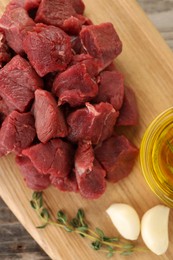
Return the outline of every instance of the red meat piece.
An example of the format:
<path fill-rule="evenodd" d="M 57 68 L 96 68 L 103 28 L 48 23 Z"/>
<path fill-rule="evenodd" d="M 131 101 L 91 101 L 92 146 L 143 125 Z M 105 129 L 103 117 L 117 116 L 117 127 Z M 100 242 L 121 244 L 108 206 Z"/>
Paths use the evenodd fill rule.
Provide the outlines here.
<path fill-rule="evenodd" d="M 28 15 L 27 11 L 20 7 L 19 8 L 7 9 L 6 10 L 2 16 L 0 20 L 0 27 L 3 31 L 5 35 L 8 44 L 15 52 L 19 54 L 23 54 L 24 52 L 22 45 L 22 42 L 28 31 L 32 30 L 35 24 L 33 20 Z"/>
<path fill-rule="evenodd" d="M 59 105 L 63 104 L 67 102 L 68 103 L 73 107 L 83 105 L 85 102 L 90 100 L 97 95 L 98 91 L 98 86 L 88 73 L 87 70 L 86 66 L 83 64 L 78 64 L 68 68 L 67 70 L 58 75 L 57 76 L 53 84 L 53 92 L 59 97 L 58 104 Z"/>
<path fill-rule="evenodd" d="M 80 194 L 85 198 L 90 199 L 96 199 L 100 197 L 104 192 L 106 188 L 106 183 L 105 179 L 106 173 L 105 171 L 94 157 L 94 152 L 92 146 L 90 142 L 86 142 L 88 143 L 80 143 L 76 152 L 75 157 L 75 170 Z"/>
<path fill-rule="evenodd" d="M 2 98 L 3 98 L 10 110 L 14 110 L 15 109 L 20 111 L 21 112 L 25 111 L 27 109 L 34 97 L 34 91 L 38 88 L 43 86 L 43 82 L 42 81 L 31 66 L 28 61 L 18 55 L 9 60 L 11 61 L 5 65 L 0 71 L 0 90 Z"/>
<path fill-rule="evenodd" d="M 37 22 L 41 22 L 46 24 L 51 25 L 57 26 L 63 29 L 63 24 L 65 20 L 76 14 L 76 12 L 73 7 L 72 2 L 71 0 L 42 0 L 37 11 L 37 12 L 35 20 Z"/>
<path fill-rule="evenodd" d="M 120 114 L 117 120 L 116 125 L 119 126 L 128 126 L 137 125 L 138 123 L 139 117 L 138 112 L 137 103 L 136 99 L 135 94 L 131 88 L 127 87 L 125 87 L 124 98 L 122 107 L 120 110 Z"/>
<path fill-rule="evenodd" d="M 11 57 L 10 51 L 5 41 L 5 39 L 4 35 L 0 32 L 0 69 L 1 69 L 3 65 L 9 61 Z"/>
<path fill-rule="evenodd" d="M 87 17 L 80 14 L 76 14 L 75 17 L 79 19 L 78 20 L 82 23 L 80 24 L 88 26 L 86 25 L 92 25 L 93 24 L 91 20 Z"/>
<path fill-rule="evenodd" d="M 45 75 L 50 72 L 53 72 L 59 70 L 64 70 L 67 66 L 67 65 L 71 60 L 72 56 L 71 47 L 70 37 L 64 32 L 59 28 L 53 26 L 49 26 L 41 24 L 37 24 L 32 32 L 28 32 L 28 33 L 23 42 L 23 47 L 27 55 L 30 62 L 37 72 L 41 77 Z"/>
<path fill-rule="evenodd" d="M 42 0 L 11 0 L 8 5 L 7 4 L 6 10 L 10 10 L 15 9 L 19 7 L 23 8 L 24 9 L 28 12 L 29 12 L 29 16 L 31 17 L 31 14 L 34 13 L 34 16 L 32 17 L 35 17 L 36 11 L 41 1 Z"/>
<path fill-rule="evenodd" d="M 5 11 L 7 11 L 21 7 L 24 8 L 24 6 L 25 0 L 10 0 L 10 1 L 6 7 Z"/>
<path fill-rule="evenodd" d="M 117 110 L 121 110 L 120 109 L 123 103 L 124 93 L 124 79 L 123 74 L 117 71 L 103 71 L 100 75 L 100 81 L 98 94 L 95 100 L 94 98 L 94 101 L 98 103 L 101 102 L 107 102 L 111 103 L 113 107 Z"/>
<path fill-rule="evenodd" d="M 71 36 L 71 46 L 73 50 L 74 53 L 77 54 L 81 53 L 82 47 L 81 41 L 79 36 Z M 73 56 L 73 59 L 75 56 L 77 55 Z"/>
<path fill-rule="evenodd" d="M 80 31 L 82 28 L 82 23 L 77 17 L 71 16 L 70 17 L 66 19 L 63 23 L 63 27 L 62 25 L 63 30 L 70 34 L 74 35 L 78 35 Z"/>
<path fill-rule="evenodd" d="M 51 175 L 50 178 L 52 186 L 53 185 L 57 188 L 62 191 L 77 192 L 78 192 L 78 186 L 75 173 L 72 171 L 67 177 L 63 178 L 62 178 L 55 176 Z"/>
<path fill-rule="evenodd" d="M 82 0 L 71 0 L 72 4 L 73 7 L 78 14 L 83 14 L 85 9 L 85 6 Z"/>
<path fill-rule="evenodd" d="M 56 138 L 51 140 L 45 144 L 40 143 L 33 146 L 22 151 L 22 154 L 30 158 L 30 159 L 34 166 L 40 173 L 47 174 L 56 175 L 54 176 L 65 178 L 63 177 L 69 176 L 68 175 L 71 171 L 73 163 L 73 154 L 74 152 L 72 146 L 68 143 L 65 142 L 60 139 Z"/>
<path fill-rule="evenodd" d="M 10 114 L 10 111 L 4 100 L 0 97 L 0 113 L 4 115 L 4 116 L 8 116 L 6 115 Z"/>
<path fill-rule="evenodd" d="M 113 62 L 104 69 L 107 71 L 115 71 L 116 70 L 116 66 L 114 62 Z"/>
<path fill-rule="evenodd" d="M 81 64 L 79 65 L 84 64 L 86 67 L 87 71 L 91 76 L 92 77 L 96 77 L 100 71 L 101 65 L 100 61 L 99 60 L 94 58 L 88 54 L 82 53 L 83 54 L 75 55 L 74 55 L 72 60 L 72 64 Z"/>
<path fill-rule="evenodd" d="M 31 145 L 36 135 L 36 133 L 34 125 L 34 118 L 30 112 L 24 113 L 20 113 L 16 111 L 13 111 L 7 116 L 3 122 L 2 126 L 0 130 L 0 146 L 3 151 L 4 154 L 7 154 L 13 151 L 19 153 L 25 148 L 26 148 Z"/>
<path fill-rule="evenodd" d="M 41 0 L 11 0 L 7 6 L 6 9 L 9 10 L 14 9 L 20 7 L 24 8 L 27 11 L 32 10 L 30 9 L 38 8 L 39 4 L 40 4 Z"/>
<path fill-rule="evenodd" d="M 35 118 L 35 125 L 38 138 L 42 143 L 45 143 L 52 138 L 59 137 L 65 137 L 68 133 L 67 128 L 63 114 L 61 110 L 57 106 L 57 104 L 54 98 L 50 92 L 43 90 L 39 89 L 35 91 L 34 114 Z"/>
<path fill-rule="evenodd" d="M 138 149 L 131 143 L 129 141 L 125 136 L 121 135 L 122 136 L 114 136 L 108 139 L 95 149 L 95 155 L 97 159 L 101 164 L 103 166 L 107 173 L 107 180 L 111 182 L 116 182 L 120 180 L 129 175 L 134 165 L 136 157 L 137 157 L 138 153 Z"/>
<path fill-rule="evenodd" d="M 24 0 L 24 8 L 28 11 L 30 11 L 32 9 L 38 8 L 41 1 L 42 0 Z"/>
<path fill-rule="evenodd" d="M 72 142 L 76 142 L 84 140 L 89 140 L 94 144 L 98 144 L 112 135 L 115 123 L 117 118 L 119 114 L 113 107 L 111 104 L 101 102 L 100 104 L 94 105 L 89 104 L 91 103 L 86 103 L 86 108 L 77 109 L 76 111 L 71 113 L 68 117 L 67 120 L 68 125 L 69 123 L 69 133 L 68 137 Z"/>
<path fill-rule="evenodd" d="M 80 35 L 82 42 L 88 53 L 92 56 L 101 60 L 102 64 L 102 69 L 103 69 L 109 65 L 113 60 L 115 58 L 121 53 L 122 49 L 122 43 L 119 38 L 119 37 L 111 23 L 103 23 L 99 25 L 90 25 L 85 27 L 81 30 Z"/>
<path fill-rule="evenodd" d="M 28 158 L 24 156 L 16 156 L 16 162 L 19 167 L 21 173 L 25 180 L 27 187 L 35 191 L 42 191 L 42 190 L 47 188 L 50 184 L 50 175 L 47 174 L 47 175 L 40 174 L 33 165 L 29 158 Z"/>
<path fill-rule="evenodd" d="M 81 19 L 81 15 L 77 16 L 76 9 L 79 13 L 83 13 L 84 9 L 84 4 L 79 0 L 42 0 L 40 5 L 37 11 L 35 19 L 36 22 L 41 22 L 49 25 L 53 25 L 59 27 L 65 31 L 72 34 L 78 34 L 81 29 L 83 24 L 85 23 L 87 19 L 86 18 Z"/>

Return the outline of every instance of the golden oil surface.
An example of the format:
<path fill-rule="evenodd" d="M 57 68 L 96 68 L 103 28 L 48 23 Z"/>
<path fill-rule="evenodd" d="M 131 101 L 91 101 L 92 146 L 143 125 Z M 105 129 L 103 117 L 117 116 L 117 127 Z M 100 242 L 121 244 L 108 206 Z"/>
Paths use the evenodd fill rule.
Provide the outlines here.
<path fill-rule="evenodd" d="M 155 142 L 153 146 L 152 157 L 152 161 L 154 170 L 161 185 L 166 185 L 168 189 L 167 191 L 170 191 L 172 194 L 173 188 L 173 124 L 170 124 L 169 127 L 165 128 L 155 141 Z"/>

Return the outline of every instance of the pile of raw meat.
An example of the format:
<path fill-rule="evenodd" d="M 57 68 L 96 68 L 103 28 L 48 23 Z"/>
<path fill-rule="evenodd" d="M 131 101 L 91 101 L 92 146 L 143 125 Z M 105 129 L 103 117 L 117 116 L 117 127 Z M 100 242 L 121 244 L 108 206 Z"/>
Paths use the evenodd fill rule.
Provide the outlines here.
<path fill-rule="evenodd" d="M 16 161 L 19 167 L 28 187 L 34 190 L 42 190 L 52 185 L 63 191 L 79 192 L 85 198 L 94 199 L 98 198 L 104 193 L 106 186 L 106 181 L 116 182 L 128 175 L 133 167 L 138 150 L 125 136 L 116 134 L 116 129 L 121 126 L 137 125 L 138 117 L 135 95 L 132 90 L 124 85 L 124 77 L 115 67 L 112 62 L 122 52 L 122 43 L 116 31 L 111 23 L 103 23 L 99 25 L 93 25 L 90 19 L 83 15 L 84 7 L 82 0 L 11 0 L 0 20 L 0 118 L 1 122 L 0 137 L 0 157 L 12 152 L 16 153 Z"/>

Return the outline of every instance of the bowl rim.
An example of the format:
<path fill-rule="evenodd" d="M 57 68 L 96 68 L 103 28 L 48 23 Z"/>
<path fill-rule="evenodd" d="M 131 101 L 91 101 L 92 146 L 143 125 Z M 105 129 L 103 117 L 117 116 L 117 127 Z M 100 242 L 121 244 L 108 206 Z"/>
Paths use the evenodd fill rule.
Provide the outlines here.
<path fill-rule="evenodd" d="M 140 146 L 140 164 L 142 171 L 142 173 L 146 182 L 150 188 L 158 198 L 168 206 L 173 208 L 173 198 L 170 198 L 167 193 L 163 190 L 157 182 L 153 175 L 154 169 L 150 168 L 152 167 L 151 153 L 152 149 L 151 145 L 154 143 L 154 138 L 156 139 L 161 131 L 165 128 L 164 126 L 166 123 L 166 126 L 172 122 L 173 125 L 173 107 L 170 107 L 159 114 L 153 119 L 147 127 L 143 135 Z M 147 153 L 149 149 L 150 149 L 150 153 Z M 172 121 L 171 118 L 171 114 L 172 116 Z M 147 162 L 148 159 L 148 164 Z"/>

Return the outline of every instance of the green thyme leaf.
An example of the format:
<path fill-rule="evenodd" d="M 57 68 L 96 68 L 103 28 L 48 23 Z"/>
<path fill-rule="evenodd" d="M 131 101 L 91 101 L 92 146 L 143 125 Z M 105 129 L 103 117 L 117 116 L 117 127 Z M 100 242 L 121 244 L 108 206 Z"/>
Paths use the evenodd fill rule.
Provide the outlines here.
<path fill-rule="evenodd" d="M 61 211 L 58 211 L 57 215 L 57 219 L 59 223 L 66 224 L 67 220 L 67 216 L 65 215 L 63 211 L 59 210 Z"/>
<path fill-rule="evenodd" d="M 99 236 L 101 240 L 104 238 L 104 233 L 101 229 L 97 228 L 95 230 L 96 232 Z"/>
<path fill-rule="evenodd" d="M 48 221 L 50 217 L 50 215 L 47 209 L 45 208 L 43 208 L 40 214 L 43 219 L 44 217 L 44 220 Z"/>
<path fill-rule="evenodd" d="M 31 207 L 35 210 L 37 209 L 37 206 L 35 201 L 33 200 L 31 200 L 30 203 Z"/>
<path fill-rule="evenodd" d="M 32 198 L 35 202 L 37 204 L 37 208 L 41 209 L 40 208 L 44 205 L 43 204 L 42 192 L 34 192 L 32 196 Z"/>
<path fill-rule="evenodd" d="M 113 256 L 115 251 L 115 248 L 111 247 L 113 246 L 108 246 L 107 249 L 108 250 L 107 257 L 109 258 Z"/>
<path fill-rule="evenodd" d="M 130 243 L 128 244 L 124 244 L 123 247 L 125 249 L 133 249 L 134 247 L 134 245 Z"/>
<path fill-rule="evenodd" d="M 42 198 L 42 192 L 33 192 L 32 199 L 35 200 L 39 200 L 40 198 L 41 196 Z"/>
<path fill-rule="evenodd" d="M 64 229 L 68 232 L 72 232 L 74 230 L 70 227 L 66 226 L 64 226 Z"/>
<path fill-rule="evenodd" d="M 77 213 L 77 217 L 80 221 L 80 219 L 84 219 L 85 216 L 84 213 L 83 209 L 79 209 Z"/>
<path fill-rule="evenodd" d="M 128 251 L 124 251 L 119 254 L 123 256 L 128 256 L 134 253 L 132 252 L 134 251 L 129 250 Z"/>
<path fill-rule="evenodd" d="M 77 213 L 76 217 L 79 221 L 80 222 L 80 226 L 89 226 L 85 223 L 84 219 L 85 215 L 83 210 L 81 209 L 79 209 Z"/>
<path fill-rule="evenodd" d="M 103 241 L 110 242 L 119 242 L 119 238 L 117 237 L 108 237 L 104 236 L 103 239 Z"/>
<path fill-rule="evenodd" d="M 70 223 L 74 228 L 76 228 L 80 226 L 80 224 L 79 219 L 75 218 L 73 218 Z"/>
<path fill-rule="evenodd" d="M 113 256 L 115 254 L 111 251 L 107 253 L 107 257 L 109 258 Z"/>
<path fill-rule="evenodd" d="M 97 240 L 91 243 L 91 247 L 95 250 L 99 250 L 100 249 L 102 245 L 100 241 Z"/>
<path fill-rule="evenodd" d="M 43 224 L 45 225 L 37 226 L 38 229 L 42 229 L 46 227 L 48 224 L 48 223 Z"/>
<path fill-rule="evenodd" d="M 88 229 L 88 227 L 84 226 L 80 226 L 82 227 L 79 227 L 76 229 L 82 232 L 86 232 Z"/>

